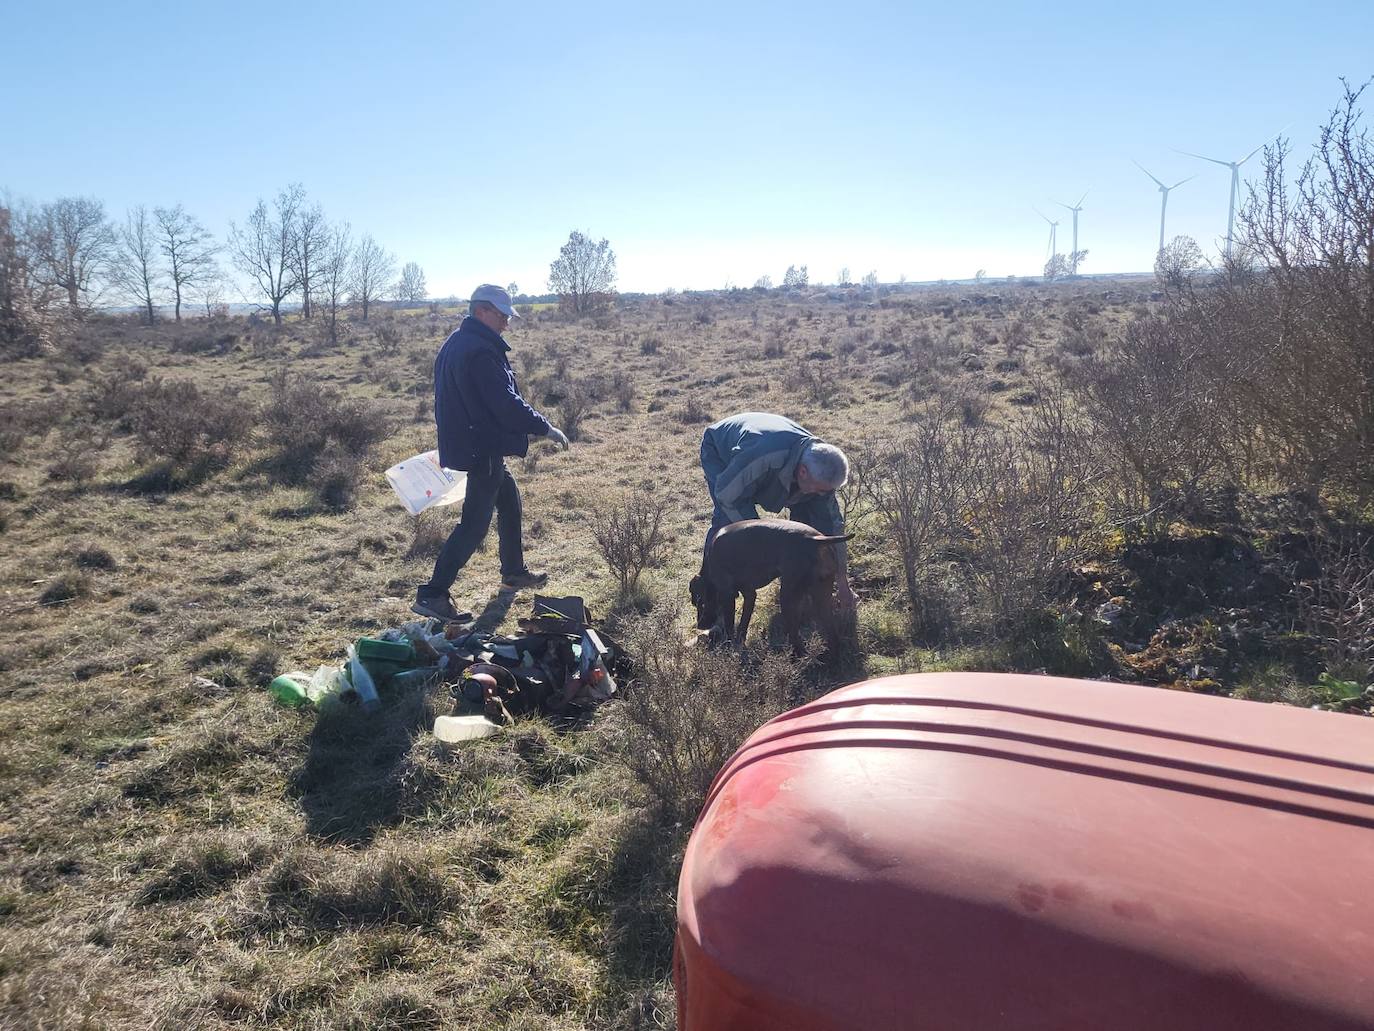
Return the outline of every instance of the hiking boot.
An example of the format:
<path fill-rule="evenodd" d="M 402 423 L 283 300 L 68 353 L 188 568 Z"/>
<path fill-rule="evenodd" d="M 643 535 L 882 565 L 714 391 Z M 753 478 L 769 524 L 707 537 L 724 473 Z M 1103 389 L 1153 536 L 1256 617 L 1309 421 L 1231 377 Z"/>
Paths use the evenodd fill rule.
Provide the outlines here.
<path fill-rule="evenodd" d="M 446 623 L 464 623 L 472 621 L 474 615 L 470 612 L 459 612 L 454 606 L 450 598 L 447 594 L 440 596 L 429 596 L 417 594 L 416 600 L 411 607 L 411 611 L 419 615 L 438 619 Z"/>
<path fill-rule="evenodd" d="M 502 575 L 502 588 L 509 590 L 518 590 L 523 588 L 540 587 L 546 584 L 548 580 L 548 574 L 544 572 L 534 572 L 527 569 L 518 573 Z"/>

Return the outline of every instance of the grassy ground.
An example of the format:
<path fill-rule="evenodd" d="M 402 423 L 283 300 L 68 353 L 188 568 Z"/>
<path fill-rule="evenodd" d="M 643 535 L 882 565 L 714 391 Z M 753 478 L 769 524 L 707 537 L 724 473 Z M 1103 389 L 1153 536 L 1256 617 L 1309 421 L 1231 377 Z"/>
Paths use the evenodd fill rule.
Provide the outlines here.
<path fill-rule="evenodd" d="M 3 392 L 9 418 L 0 478 L 0 703 L 0 1025 L 31 1028 L 316 1027 L 648 1028 L 672 1026 L 669 966 L 677 860 L 690 821 L 656 806 L 623 763 L 624 703 L 610 703 L 588 725 L 557 729 L 539 721 L 451 753 L 437 747 L 427 729 L 446 703 L 442 689 L 387 698 L 382 715 L 296 713 L 273 705 L 261 687 L 274 673 L 339 660 L 349 639 L 401 622 L 456 512 L 406 516 L 380 474 L 391 463 L 433 446 L 428 370 L 454 316 L 410 313 L 347 325 L 337 345 L 300 322 L 280 333 L 244 322 L 146 330 L 125 324 L 87 327 L 52 356 L 9 363 Z M 784 412 L 842 447 L 883 438 L 923 396 L 959 397 L 974 418 L 1009 419 L 1058 352 L 1089 345 L 1146 301 L 1136 286 L 1097 283 L 1046 293 L 1010 286 L 918 293 L 877 305 L 862 297 L 661 299 L 597 320 L 571 322 L 542 311 L 511 335 L 516 366 L 534 398 L 576 441 L 566 454 L 541 441 L 512 466 L 523 489 L 529 563 L 551 571 L 550 592 L 582 594 L 599 614 L 617 607 L 617 587 L 594 548 L 589 518 L 637 489 L 667 503 L 668 560 L 648 573 L 635 603 L 662 612 L 685 593 L 709 516 L 696 454 L 704 424 L 745 408 Z M 371 410 L 391 431 L 367 456 L 353 498 L 331 501 L 315 480 L 282 476 L 280 457 L 259 432 L 175 489 L 145 474 L 158 464 L 110 414 L 83 417 L 101 386 L 163 375 L 247 406 L 271 403 L 271 374 L 284 367 Z M 913 643 L 885 542 L 862 535 L 853 548 L 854 579 L 864 597 L 854 655 L 807 673 L 806 694 L 878 672 L 1027 662 L 968 645 L 936 650 Z M 454 599 L 508 630 L 529 602 L 498 593 L 493 540 L 459 579 Z"/>

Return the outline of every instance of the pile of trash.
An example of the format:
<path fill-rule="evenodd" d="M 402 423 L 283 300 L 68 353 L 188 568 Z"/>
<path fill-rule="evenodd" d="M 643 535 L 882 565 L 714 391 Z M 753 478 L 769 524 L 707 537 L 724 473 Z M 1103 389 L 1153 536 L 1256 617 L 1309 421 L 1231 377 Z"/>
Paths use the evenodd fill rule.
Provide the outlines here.
<path fill-rule="evenodd" d="M 535 596 L 532 616 L 518 621 L 521 634 L 511 637 L 476 631 L 462 623 L 445 625 L 434 619 L 412 621 L 349 645 L 343 666 L 321 666 L 314 672 L 290 672 L 273 679 L 267 690 L 282 704 L 293 707 L 355 704 L 371 712 L 381 707 L 379 688 L 390 693 L 441 683 L 448 684 L 455 703 L 453 716 L 441 716 L 435 726 L 436 737 L 454 741 L 484 736 L 524 714 L 577 715 L 616 694 L 615 676 L 628 672 L 628 661 L 622 650 L 595 628 L 581 598 Z"/>

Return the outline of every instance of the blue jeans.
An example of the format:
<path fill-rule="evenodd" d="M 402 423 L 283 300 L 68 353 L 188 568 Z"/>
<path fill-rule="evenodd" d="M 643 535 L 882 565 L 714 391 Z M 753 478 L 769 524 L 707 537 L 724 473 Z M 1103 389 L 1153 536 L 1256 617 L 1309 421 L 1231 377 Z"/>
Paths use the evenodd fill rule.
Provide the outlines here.
<path fill-rule="evenodd" d="M 430 581 L 419 588 L 418 595 L 426 597 L 446 596 L 457 576 L 486 537 L 494 512 L 497 518 L 500 563 L 502 576 L 514 575 L 525 571 L 522 536 L 522 504 L 517 484 L 501 458 L 491 458 L 481 469 L 469 471 L 460 520 L 441 549 Z"/>

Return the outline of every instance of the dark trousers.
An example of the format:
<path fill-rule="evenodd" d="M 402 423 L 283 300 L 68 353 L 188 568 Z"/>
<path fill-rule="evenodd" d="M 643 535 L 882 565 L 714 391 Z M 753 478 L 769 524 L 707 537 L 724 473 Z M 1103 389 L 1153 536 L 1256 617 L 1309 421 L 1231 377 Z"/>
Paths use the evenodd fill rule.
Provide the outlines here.
<path fill-rule="evenodd" d="M 525 568 L 522 537 L 522 505 L 517 483 L 500 458 L 493 458 L 483 469 L 469 471 L 460 520 L 446 541 L 436 561 L 432 577 L 418 592 L 421 596 L 441 596 L 447 594 L 457 576 L 487 535 L 494 511 L 497 519 L 501 574 L 505 576 L 523 572 Z"/>

